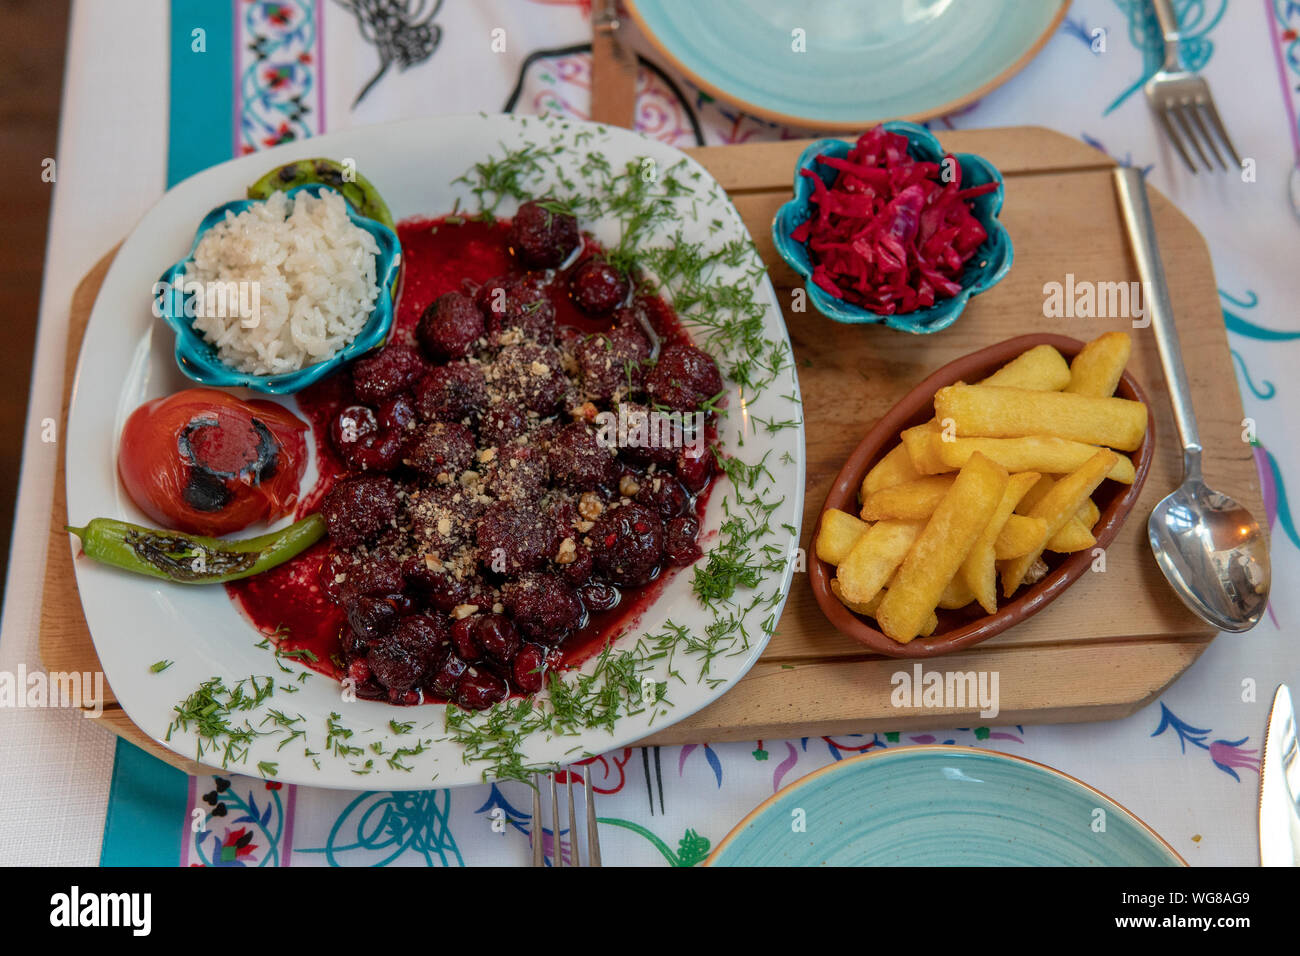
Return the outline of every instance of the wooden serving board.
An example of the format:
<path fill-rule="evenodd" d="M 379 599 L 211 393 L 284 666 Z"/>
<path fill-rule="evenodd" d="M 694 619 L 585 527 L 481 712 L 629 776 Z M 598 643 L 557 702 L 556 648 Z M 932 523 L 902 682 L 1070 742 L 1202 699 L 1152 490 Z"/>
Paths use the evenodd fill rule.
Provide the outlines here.
<path fill-rule="evenodd" d="M 933 336 L 912 336 L 882 327 L 839 325 L 798 304 L 800 281 L 775 252 L 769 232 L 775 209 L 791 195 L 793 163 L 807 143 L 794 141 L 690 150 L 728 190 L 754 238 L 781 299 L 794 348 L 806 416 L 807 482 L 802 545 L 811 553 L 811 535 L 830 484 L 845 459 L 874 421 L 928 373 L 959 356 L 1009 337 L 1035 331 L 1060 333 L 1086 340 L 1108 330 L 1130 330 L 1135 342 L 1130 368 L 1152 399 L 1158 445 L 1143 495 L 1107 554 L 1107 571 L 1086 576 L 1043 612 L 972 650 L 924 662 L 925 671 L 996 671 L 1002 710 L 994 719 L 981 718 L 975 706 L 962 709 L 892 707 L 893 674 L 912 671 L 913 662 L 876 657 L 831 628 L 815 602 L 806 574 L 797 574 L 778 630 L 753 670 L 717 703 L 649 738 L 652 744 L 791 737 L 927 728 L 1107 720 L 1125 716 L 1152 700 L 1202 653 L 1216 633 L 1185 609 L 1161 576 L 1146 543 L 1145 520 L 1155 503 L 1177 485 L 1182 463 L 1152 330 L 1132 330 L 1130 319 L 1045 319 L 1043 284 L 1067 280 L 1136 282 L 1111 177 L 1115 162 L 1083 143 L 1039 127 L 940 133 L 945 149 L 982 154 L 1003 172 L 1006 182 L 1005 222 L 1015 247 L 1015 265 L 997 287 L 973 299 L 955 326 Z M 1242 412 L 1207 245 L 1192 223 L 1157 192 L 1151 200 L 1205 448 L 1206 479 L 1262 516 L 1262 499 L 1251 448 L 1241 441 Z M 64 467 L 59 458 L 41 624 L 41 653 L 48 670 L 100 670 L 78 600 L 65 523 Z M 72 305 L 63 414 L 85 325 L 112 252 L 83 279 Z M 148 738 L 128 720 L 110 693 L 100 723 L 190 773 L 197 767 Z"/>

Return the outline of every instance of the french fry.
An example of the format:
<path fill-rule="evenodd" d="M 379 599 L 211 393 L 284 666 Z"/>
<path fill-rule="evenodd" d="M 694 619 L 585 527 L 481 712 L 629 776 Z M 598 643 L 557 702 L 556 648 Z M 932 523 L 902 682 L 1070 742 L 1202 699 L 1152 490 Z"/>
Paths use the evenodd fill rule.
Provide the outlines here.
<path fill-rule="evenodd" d="M 869 526 L 863 521 L 846 512 L 829 508 L 822 518 L 815 546 L 817 557 L 828 564 L 839 565 L 860 537 L 867 532 Z"/>
<path fill-rule="evenodd" d="M 857 541 L 838 567 L 837 575 L 844 598 L 857 604 L 866 604 L 884 586 L 906 555 L 925 525 L 923 521 L 878 521 Z"/>
<path fill-rule="evenodd" d="M 1081 523 L 1090 531 L 1098 523 L 1100 516 L 1100 509 L 1090 497 L 1084 504 L 1076 516 Z"/>
<path fill-rule="evenodd" d="M 973 599 L 978 601 L 983 609 L 991 615 L 997 610 L 996 553 L 995 545 L 1019 501 L 1036 483 L 1040 476 L 1033 471 L 1011 475 L 998 505 L 961 567 L 955 580 L 963 580 Z"/>
<path fill-rule="evenodd" d="M 941 441 L 937 447 L 941 460 L 950 468 L 961 468 L 975 451 L 979 451 L 1013 473 L 1034 471 L 1043 474 L 1065 474 L 1075 470 L 1096 453 L 1098 446 L 1044 435 L 1033 435 L 1015 438 L 958 437 L 948 441 Z M 1115 466 L 1107 477 L 1124 484 L 1131 484 L 1135 479 L 1135 470 L 1132 461 L 1126 456 L 1118 456 Z"/>
<path fill-rule="evenodd" d="M 879 591 L 872 600 L 862 604 L 848 601 L 844 596 L 838 580 L 832 579 L 830 585 L 833 595 L 850 610 L 861 615 L 874 618 L 875 611 L 884 595 L 884 590 Z M 930 636 L 937 628 L 937 615 L 932 613 L 921 631 L 921 636 Z"/>
<path fill-rule="evenodd" d="M 1069 383 L 1063 388 L 1066 392 L 1095 397 L 1108 397 L 1114 394 L 1130 356 L 1132 344 L 1130 336 L 1123 332 L 1109 332 L 1086 344 L 1071 363 Z"/>
<path fill-rule="evenodd" d="M 1047 526 L 1047 534 L 1043 545 L 1057 534 L 1067 522 L 1071 520 L 1114 465 L 1115 453 L 1103 448 L 1076 471 L 1061 478 L 1033 508 L 1030 516 L 1043 519 Z M 1010 597 L 1020 585 L 1029 569 L 1040 556 L 1044 547 L 1040 546 L 1029 553 L 1008 561 L 1003 571 L 1002 582 L 1004 596 Z"/>
<path fill-rule="evenodd" d="M 860 501 L 864 500 L 872 493 L 884 488 L 914 480 L 922 476 L 912 465 L 911 459 L 905 446 L 901 443 L 896 446 L 869 470 L 861 485 L 859 496 Z"/>
<path fill-rule="evenodd" d="M 1061 529 L 1047 541 L 1044 550 L 1060 553 L 1071 553 L 1088 549 L 1096 545 L 1096 539 L 1088 528 L 1076 517 L 1071 517 Z"/>
<path fill-rule="evenodd" d="M 1025 352 L 979 383 L 986 386 L 1011 387 L 1040 390 L 1061 390 L 1071 381 L 1070 368 L 1058 350 L 1049 345 L 1039 345 Z"/>
<path fill-rule="evenodd" d="M 849 600 L 844 596 L 842 587 L 837 579 L 832 579 L 830 583 L 831 590 L 835 597 L 851 611 L 870 617 L 874 617 L 875 612 L 885 592 L 882 588 L 873 598 L 866 602 L 854 602 Z"/>
<path fill-rule="evenodd" d="M 937 421 L 953 420 L 958 437 L 1012 438 L 1044 434 L 1079 442 L 1129 451 L 1136 449 L 1141 443 L 1146 431 L 1147 411 L 1143 403 L 1112 397 L 1100 398 L 1070 393 L 999 387 L 957 385 L 940 389 L 934 397 Z M 917 455 L 908 447 L 915 464 Z"/>
<path fill-rule="evenodd" d="M 939 599 L 938 607 L 951 610 L 964 608 L 975 600 L 975 595 L 959 572 L 952 579 L 945 588 Z"/>
<path fill-rule="evenodd" d="M 1017 514 L 1024 515 L 1030 514 L 1034 505 L 1038 503 L 1056 483 L 1057 479 L 1054 475 L 1043 474 L 1036 483 L 1022 498 L 1015 510 Z"/>
<path fill-rule="evenodd" d="M 1022 582 L 1023 586 L 1031 586 L 1049 573 L 1050 569 L 1040 555 L 1029 567 L 1024 576 Z M 1015 559 L 997 562 L 998 573 L 1006 576 L 1009 567 L 1013 564 Z"/>
<path fill-rule="evenodd" d="M 1033 506 L 1055 485 L 1057 479 L 1048 475 L 1044 475 L 1021 501 L 1016 510 L 1021 514 L 1031 514 Z M 1100 512 L 1098 506 L 1089 498 L 1076 513 L 1075 517 L 1082 526 L 1090 532 L 1100 518 Z M 1048 546 L 1050 550 L 1062 550 Z M 1000 555 L 1000 557 L 1009 557 L 1012 555 Z"/>
<path fill-rule="evenodd" d="M 1046 540 L 1047 524 L 1042 519 L 1013 513 L 1007 520 L 995 541 L 995 558 L 999 561 L 1009 560 L 1027 554 Z"/>
<path fill-rule="evenodd" d="M 913 468 L 921 475 L 931 475 L 956 471 L 944 463 L 939 455 L 938 449 L 942 439 L 942 433 L 938 420 L 932 420 L 921 425 L 904 430 L 900 436 L 910 458 Z"/>
<path fill-rule="evenodd" d="M 903 560 L 896 585 L 887 591 L 878 608 L 876 620 L 884 634 L 901 643 L 907 643 L 915 638 L 938 603 L 948 583 L 955 575 L 1000 502 L 1009 478 L 1006 470 L 982 455 L 976 454 L 967 463 Z"/>
<path fill-rule="evenodd" d="M 872 493 L 864 501 L 861 511 L 861 518 L 865 521 L 876 521 L 889 518 L 915 520 L 923 520 L 929 517 L 955 481 L 955 474 L 925 476 L 905 483 L 888 487 Z"/>

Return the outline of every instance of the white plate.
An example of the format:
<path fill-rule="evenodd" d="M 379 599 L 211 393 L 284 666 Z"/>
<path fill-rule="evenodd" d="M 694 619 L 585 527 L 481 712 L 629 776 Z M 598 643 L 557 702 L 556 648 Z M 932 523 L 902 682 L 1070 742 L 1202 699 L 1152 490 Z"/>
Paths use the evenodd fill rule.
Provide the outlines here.
<path fill-rule="evenodd" d="M 756 587 L 742 587 L 711 611 L 692 592 L 693 568 L 677 574 L 632 633 L 621 637 L 614 651 L 636 653 L 647 677 L 667 685 L 668 706 L 626 706 L 612 728 L 589 727 L 561 736 L 525 732 L 517 747 L 520 766 L 561 763 L 626 745 L 697 711 L 719 697 L 750 669 L 766 644 L 790 588 L 804 493 L 804 440 L 796 373 L 775 293 L 742 221 L 720 186 L 701 166 L 671 147 L 632 133 L 564 120 L 482 115 L 428 119 L 330 134 L 223 163 L 177 185 L 148 213 L 119 249 L 90 317 L 77 370 L 68 429 L 67 488 L 70 524 L 105 515 L 149 524 L 123 491 L 116 475 L 117 440 L 126 416 L 143 401 L 193 385 L 174 367 L 172 333 L 151 314 L 151 285 L 190 245 L 197 223 L 212 207 L 244 195 L 245 187 L 273 167 L 306 156 L 350 159 L 380 189 L 397 219 L 478 208 L 467 184 L 452 181 L 483 160 L 536 143 L 546 155 L 529 191 L 567 195 L 570 181 L 582 192 L 580 169 L 601 155 L 618 171 L 631 164 L 650 178 L 653 196 L 675 189 L 671 217 L 654 226 L 645 249 L 692 241 L 711 251 L 736 242 L 737 253 L 710 274 L 710 287 L 744 289 L 762 339 L 784 359 L 764 387 L 746 393 L 727 375 L 729 412 L 719 425 L 721 448 L 746 464 L 765 463 L 750 487 L 721 479 L 711 498 L 702 530 L 706 551 L 716 547 L 726 507 L 750 529 L 768 527 L 745 544 L 752 563 L 763 564 Z M 314 673 L 299 681 L 300 665 L 289 660 L 286 674 L 221 588 L 162 584 L 77 557 L 76 572 L 83 608 L 107 681 L 132 722 L 176 753 L 193 759 L 202 741 L 193 729 L 169 731 L 178 704 L 215 676 L 230 688 L 249 677 L 274 679 L 276 691 L 258 706 L 231 714 L 231 725 L 247 725 L 263 733 L 228 753 L 221 739 L 203 762 L 247 773 L 268 772 L 285 781 L 322 786 L 412 789 L 470 784 L 502 769 L 496 761 L 464 760 L 463 745 L 445 731 L 443 706 L 406 707 L 344 700 L 338 682 Z M 720 349 L 699 329 L 694 338 L 718 357 L 725 374 L 738 359 L 755 359 L 754 340 Z M 682 629 L 670 657 L 636 650 L 641 634 L 662 635 L 669 622 Z M 581 223 L 605 244 L 616 244 L 622 230 L 617 216 Z M 716 646 L 705 676 L 700 649 L 712 625 Z M 294 738 L 270 716 L 273 709 L 289 717 L 305 735 Z M 329 739 L 330 714 L 353 736 Z M 420 751 L 403 757 L 391 766 L 388 758 L 399 748 Z M 407 733 L 394 733 L 389 720 L 416 725 Z M 507 198 L 497 212 L 509 216 L 517 203 Z M 158 674 L 150 669 L 160 659 L 175 662 Z"/>

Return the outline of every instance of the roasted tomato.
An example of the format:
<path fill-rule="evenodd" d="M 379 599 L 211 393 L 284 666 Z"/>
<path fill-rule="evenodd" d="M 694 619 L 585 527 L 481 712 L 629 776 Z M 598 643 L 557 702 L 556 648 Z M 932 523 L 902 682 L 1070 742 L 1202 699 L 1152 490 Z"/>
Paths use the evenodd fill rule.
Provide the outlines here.
<path fill-rule="evenodd" d="M 259 520 L 273 521 L 290 512 L 295 505 L 306 460 L 304 434 L 308 425 L 282 407 L 269 401 L 244 401 L 212 388 L 193 388 L 143 404 L 132 413 L 123 429 L 118 461 L 119 474 L 130 497 L 153 521 L 169 529 L 214 536 L 235 532 Z"/>

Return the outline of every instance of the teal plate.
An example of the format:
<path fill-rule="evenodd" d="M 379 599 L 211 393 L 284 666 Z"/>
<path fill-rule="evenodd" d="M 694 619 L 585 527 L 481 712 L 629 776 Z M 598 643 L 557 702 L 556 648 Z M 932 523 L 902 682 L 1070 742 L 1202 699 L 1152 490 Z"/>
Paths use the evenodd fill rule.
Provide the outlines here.
<path fill-rule="evenodd" d="M 758 807 L 721 842 L 707 861 L 711 866 L 1186 866 L 1180 856 L 1142 821 L 1098 791 L 1059 771 L 1018 757 L 968 747 L 931 745 L 890 749 L 838 762 L 793 782 Z"/>
<path fill-rule="evenodd" d="M 626 5 L 644 33 L 661 54 L 705 90 L 754 114 L 780 123 L 823 129 L 859 129 L 889 118 L 921 119 L 949 113 L 986 94 L 1024 66 L 1055 31 L 1068 6 L 1068 0 L 871 0 L 821 0 L 815 3 L 792 3 L 787 0 L 710 0 L 706 3 L 686 3 L 679 0 L 628 0 Z"/>

